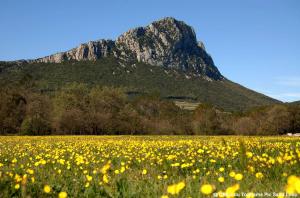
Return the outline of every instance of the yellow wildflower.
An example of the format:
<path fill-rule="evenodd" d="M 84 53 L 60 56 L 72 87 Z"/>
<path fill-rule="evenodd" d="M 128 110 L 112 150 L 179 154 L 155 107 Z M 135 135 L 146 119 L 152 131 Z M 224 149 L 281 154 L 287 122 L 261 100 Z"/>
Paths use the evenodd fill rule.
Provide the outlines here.
<path fill-rule="evenodd" d="M 220 183 L 223 183 L 225 179 L 223 178 L 225 177 L 219 177 L 218 180 Z"/>
<path fill-rule="evenodd" d="M 232 170 L 229 174 L 230 177 L 235 177 L 236 173 L 233 171 Z"/>
<path fill-rule="evenodd" d="M 58 198 L 67 198 L 67 196 L 68 196 L 66 192 L 61 192 L 58 194 Z"/>
<path fill-rule="evenodd" d="M 147 170 L 145 169 L 143 169 L 142 174 L 145 175 L 147 174 Z"/>
<path fill-rule="evenodd" d="M 235 180 L 239 181 L 243 179 L 243 175 L 239 173 L 234 176 Z"/>
<path fill-rule="evenodd" d="M 45 193 L 50 193 L 51 191 L 51 187 L 49 185 L 45 185 L 43 189 Z"/>
<path fill-rule="evenodd" d="M 109 183 L 109 180 L 107 175 L 106 174 L 102 176 L 104 177 L 102 178 L 104 183 Z"/>
<path fill-rule="evenodd" d="M 17 190 L 20 188 L 20 184 L 17 184 L 13 187 Z"/>
<path fill-rule="evenodd" d="M 180 191 L 185 187 L 185 183 L 183 181 L 181 182 L 177 183 L 179 184 L 175 184 L 168 186 L 167 191 L 169 193 L 173 195 L 179 194 Z"/>
<path fill-rule="evenodd" d="M 258 172 L 255 174 L 256 178 L 261 179 L 265 176 L 260 172 Z"/>
<path fill-rule="evenodd" d="M 209 184 L 205 184 L 201 186 L 200 190 L 203 194 L 208 195 L 212 193 L 214 189 L 214 186 L 213 186 Z"/>
<path fill-rule="evenodd" d="M 300 194 L 300 178 L 294 175 L 290 175 L 292 176 L 289 176 L 287 181 L 286 192 L 289 194 L 297 193 Z"/>
<path fill-rule="evenodd" d="M 234 184 L 236 185 L 231 186 L 226 189 L 226 196 L 229 198 L 235 197 L 235 193 L 238 189 L 239 191 L 240 185 L 238 184 Z"/>
<path fill-rule="evenodd" d="M 102 167 L 101 172 L 102 174 L 106 174 L 108 170 L 109 170 L 111 166 L 111 162 L 109 161 Z"/>

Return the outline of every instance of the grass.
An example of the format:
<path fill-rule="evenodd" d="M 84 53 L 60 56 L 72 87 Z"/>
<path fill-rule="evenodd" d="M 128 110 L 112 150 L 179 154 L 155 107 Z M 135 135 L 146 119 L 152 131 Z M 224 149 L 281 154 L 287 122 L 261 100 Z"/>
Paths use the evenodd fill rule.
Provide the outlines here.
<path fill-rule="evenodd" d="M 162 195 L 170 197 L 211 197 L 213 193 L 221 192 L 250 193 L 277 193 L 286 191 L 298 193 L 300 178 L 291 175 L 300 176 L 300 138 L 280 137 L 225 137 L 175 136 L 64 136 L 30 137 L 15 136 L 13 137 L 0 137 L 0 197 L 59 197 L 64 192 L 70 197 L 161 197 Z"/>

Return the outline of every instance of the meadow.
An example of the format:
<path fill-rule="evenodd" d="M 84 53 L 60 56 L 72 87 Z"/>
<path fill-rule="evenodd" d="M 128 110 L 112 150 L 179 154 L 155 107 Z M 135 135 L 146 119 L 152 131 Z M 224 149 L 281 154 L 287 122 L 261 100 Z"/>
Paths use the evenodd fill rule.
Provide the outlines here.
<path fill-rule="evenodd" d="M 278 136 L 274 137 L 210 136 L 45 136 L 41 137 L 17 136 L 0 136 L 0 197 L 57 197 L 61 198 L 70 197 L 159 197 L 163 198 L 172 197 L 234 197 L 234 195 L 242 197 L 283 197 L 288 195 L 296 197 L 300 195 L 300 138 Z"/>

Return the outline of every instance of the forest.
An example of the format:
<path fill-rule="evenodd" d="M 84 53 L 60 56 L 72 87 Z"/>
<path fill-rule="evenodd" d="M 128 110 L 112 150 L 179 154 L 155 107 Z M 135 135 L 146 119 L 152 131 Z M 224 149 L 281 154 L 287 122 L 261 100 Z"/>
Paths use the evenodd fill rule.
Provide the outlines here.
<path fill-rule="evenodd" d="M 29 81 L 25 81 L 0 87 L 0 135 L 74 135 L 113 135 L 128 134 L 132 135 L 155 134 L 194 135 L 276 135 L 300 132 L 300 104 L 279 104 L 248 109 L 244 111 L 238 111 L 229 112 L 208 104 L 201 104 L 193 111 L 184 110 L 175 105 L 173 101 L 163 99 L 157 94 L 147 94 L 135 97 L 130 97 L 120 88 L 93 86 L 93 87 L 80 83 L 71 83 L 67 84 L 58 90 L 47 93 L 35 90 Z"/>

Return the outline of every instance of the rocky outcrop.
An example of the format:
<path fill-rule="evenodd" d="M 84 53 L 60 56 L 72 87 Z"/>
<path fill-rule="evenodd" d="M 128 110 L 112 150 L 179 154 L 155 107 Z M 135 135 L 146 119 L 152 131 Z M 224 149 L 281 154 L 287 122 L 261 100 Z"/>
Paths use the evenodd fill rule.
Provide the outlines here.
<path fill-rule="evenodd" d="M 91 60 L 95 60 L 99 59 L 103 57 L 107 57 L 108 55 L 112 54 L 112 50 L 114 47 L 114 41 L 108 40 L 101 40 L 97 41 L 91 41 L 87 43 L 83 44 L 82 44 L 76 48 L 66 52 L 63 52 L 48 56 L 34 60 L 31 61 L 35 62 L 54 63 L 59 63 L 65 61 L 76 60 L 74 61 Z"/>
<path fill-rule="evenodd" d="M 102 57 L 113 56 L 126 62 L 133 61 L 142 62 L 153 65 L 181 70 L 188 73 L 192 73 L 216 80 L 224 79 L 218 70 L 211 57 L 206 51 L 203 43 L 197 41 L 194 30 L 183 22 L 170 17 L 168 17 L 161 20 L 156 21 L 145 27 L 139 27 L 128 31 L 117 38 L 116 41 L 106 40 L 93 41 L 83 44 L 78 47 L 66 52 L 59 53 L 42 58 L 29 61 L 32 62 L 57 63 L 72 60 L 78 61 L 85 60 L 96 60 L 102 58 Z"/>

